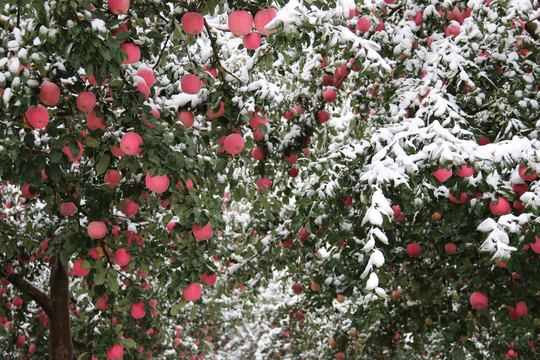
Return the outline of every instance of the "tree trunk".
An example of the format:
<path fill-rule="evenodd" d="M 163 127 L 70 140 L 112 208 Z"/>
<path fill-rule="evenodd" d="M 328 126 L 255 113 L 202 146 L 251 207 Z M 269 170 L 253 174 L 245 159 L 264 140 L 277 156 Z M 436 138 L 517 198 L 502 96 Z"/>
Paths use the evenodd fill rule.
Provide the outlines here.
<path fill-rule="evenodd" d="M 58 255 L 51 257 L 50 289 L 51 313 L 47 314 L 49 319 L 49 360 L 73 360 L 73 346 L 71 336 L 71 332 L 69 308 L 69 281 L 67 267 L 62 264 Z"/>

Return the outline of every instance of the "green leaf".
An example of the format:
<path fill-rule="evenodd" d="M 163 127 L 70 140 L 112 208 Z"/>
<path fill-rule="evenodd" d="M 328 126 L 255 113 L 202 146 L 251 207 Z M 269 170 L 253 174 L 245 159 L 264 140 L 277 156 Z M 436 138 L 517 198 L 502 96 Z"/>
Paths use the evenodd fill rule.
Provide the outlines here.
<path fill-rule="evenodd" d="M 172 316 L 176 316 L 179 310 L 181 310 L 187 303 L 188 302 L 184 299 L 182 299 L 182 300 L 171 307 L 171 314 Z"/>
<path fill-rule="evenodd" d="M 462 348 L 456 348 L 451 351 L 452 356 L 453 360 L 465 360 L 465 356 L 464 352 Z"/>
<path fill-rule="evenodd" d="M 107 273 L 106 269 L 100 268 L 99 268 L 95 276 L 94 277 L 94 282 L 96 285 L 100 285 L 103 284 L 107 275 Z"/>
<path fill-rule="evenodd" d="M 99 146 L 100 145 L 99 141 L 93 138 L 89 137 L 85 140 L 85 145 L 88 147 L 95 148 Z"/>
<path fill-rule="evenodd" d="M 100 175 L 105 173 L 105 172 L 108 168 L 110 164 L 110 156 L 108 155 L 104 155 L 99 161 L 96 167 L 97 173 Z"/>

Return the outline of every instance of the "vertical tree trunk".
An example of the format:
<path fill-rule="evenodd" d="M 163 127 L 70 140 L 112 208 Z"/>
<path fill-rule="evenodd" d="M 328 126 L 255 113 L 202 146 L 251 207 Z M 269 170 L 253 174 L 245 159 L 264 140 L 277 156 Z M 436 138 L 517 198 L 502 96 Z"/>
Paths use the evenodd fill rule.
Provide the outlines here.
<path fill-rule="evenodd" d="M 71 330 L 69 312 L 69 280 L 66 266 L 62 265 L 59 256 L 57 254 L 51 258 L 50 289 L 50 299 L 52 307 L 51 312 L 48 316 L 49 320 L 49 360 L 73 360 L 73 346 L 71 336 Z"/>

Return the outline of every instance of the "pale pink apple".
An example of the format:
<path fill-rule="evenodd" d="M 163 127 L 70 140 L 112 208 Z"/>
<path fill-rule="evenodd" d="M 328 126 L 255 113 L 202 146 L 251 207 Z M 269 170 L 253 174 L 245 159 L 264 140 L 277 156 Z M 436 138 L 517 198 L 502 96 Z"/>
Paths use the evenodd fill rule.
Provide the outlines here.
<path fill-rule="evenodd" d="M 143 141 L 142 137 L 138 134 L 133 132 L 127 132 L 122 138 L 120 144 L 120 149 L 127 155 L 138 155 L 141 151 L 141 146 L 143 145 Z"/>
<path fill-rule="evenodd" d="M 200 228 L 198 224 L 195 224 L 192 229 L 193 236 L 199 241 L 202 241 L 207 240 L 213 236 L 213 232 L 210 221 L 206 225 L 201 228 Z"/>
<path fill-rule="evenodd" d="M 337 94 L 335 90 L 331 88 L 329 88 L 323 92 L 323 97 L 325 101 L 330 103 L 335 101 L 337 98 Z"/>
<path fill-rule="evenodd" d="M 432 175 L 436 178 L 441 182 L 445 182 L 447 180 L 451 177 L 453 173 L 452 169 L 448 170 L 444 168 L 441 168 L 437 170 L 432 172 Z"/>
<path fill-rule="evenodd" d="M 115 344 L 112 348 L 107 351 L 107 355 L 108 359 L 112 360 L 121 359 L 123 356 L 124 350 L 123 345 L 119 344 Z"/>
<path fill-rule="evenodd" d="M 68 157 L 70 161 L 70 162 L 74 163 L 80 160 L 83 154 L 83 146 L 81 142 L 77 139 L 77 143 L 78 147 L 79 147 L 78 152 L 75 156 L 73 155 L 70 148 L 68 144 L 67 144 L 62 148 L 62 152 L 64 152 Z"/>
<path fill-rule="evenodd" d="M 356 26 L 357 30 L 362 32 L 366 32 L 370 30 L 371 26 L 371 22 L 369 18 L 365 17 L 362 17 L 358 19 Z"/>
<path fill-rule="evenodd" d="M 243 149 L 244 145 L 244 141 L 241 135 L 240 135 L 236 133 L 232 133 L 226 137 L 223 144 L 223 148 L 224 148 L 226 152 L 232 155 L 240 153 Z"/>
<path fill-rule="evenodd" d="M 141 81 L 136 84 L 136 89 L 145 95 L 145 99 L 149 99 L 148 98 L 150 94 L 150 89 L 146 83 L 147 82 Z"/>
<path fill-rule="evenodd" d="M 158 193 L 162 193 L 168 190 L 170 183 L 170 181 L 167 175 L 168 174 L 161 175 L 157 175 L 153 177 L 150 176 L 150 172 L 148 172 L 145 179 L 145 183 L 148 189 L 153 192 Z"/>
<path fill-rule="evenodd" d="M 187 33 L 196 35 L 202 32 L 204 25 L 204 19 L 202 15 L 196 12 L 188 12 L 183 15 L 181 21 L 182 27 Z"/>
<path fill-rule="evenodd" d="M 237 36 L 243 36 L 248 34 L 251 32 L 253 25 L 253 17 L 249 12 L 245 11 L 234 11 L 229 15 L 228 22 L 229 28 L 232 33 Z"/>
<path fill-rule="evenodd" d="M 138 209 L 138 204 L 133 201 L 130 199 L 125 199 L 120 201 L 121 210 L 125 215 L 130 216 L 134 215 L 137 213 Z"/>
<path fill-rule="evenodd" d="M 532 181 L 536 180 L 537 176 L 537 174 L 536 172 L 531 170 L 529 171 L 529 167 L 528 167 L 524 165 L 520 165 L 518 168 L 518 171 L 519 175 L 523 180 L 528 181 Z M 526 175 L 526 172 L 531 172 L 530 173 L 530 175 Z"/>
<path fill-rule="evenodd" d="M 511 207 L 509 203 L 504 197 L 500 196 L 498 198 L 497 204 L 496 204 L 492 202 L 491 201 L 489 206 L 491 211 L 494 215 L 505 215 L 509 213 L 511 211 Z"/>
<path fill-rule="evenodd" d="M 201 275 L 200 279 L 202 280 L 200 281 L 207 283 L 207 285 L 211 286 L 214 285 L 217 279 L 217 273 L 216 273 L 209 275 L 207 274 L 209 273 L 204 273 L 206 274 Z"/>
<path fill-rule="evenodd" d="M 181 84 L 181 88 L 184 93 L 189 94 L 196 94 L 200 91 L 202 86 L 202 82 L 198 76 L 194 74 L 187 74 L 182 77 Z"/>
<path fill-rule="evenodd" d="M 254 18 L 255 27 L 258 32 L 263 35 L 269 35 L 276 32 L 276 30 L 265 30 L 265 26 L 273 20 L 277 15 L 277 10 L 272 8 L 263 10 L 257 12 Z"/>
<path fill-rule="evenodd" d="M 183 110 L 179 112 L 178 116 L 178 120 L 182 122 L 186 128 L 189 128 L 193 126 L 194 122 L 194 115 L 192 112 L 185 110 Z"/>
<path fill-rule="evenodd" d="M 419 244 L 415 243 L 411 243 L 409 244 L 408 244 L 406 249 L 407 253 L 410 257 L 417 257 L 419 256 L 421 252 L 421 248 Z"/>
<path fill-rule="evenodd" d="M 93 93 L 89 91 L 85 91 L 85 92 L 80 93 L 76 101 L 77 108 L 81 111 L 87 113 L 91 111 L 92 111 L 96 104 L 96 97 Z"/>
<path fill-rule="evenodd" d="M 88 235 L 93 238 L 95 239 L 99 239 L 104 238 L 107 232 L 107 228 L 105 223 L 101 221 L 92 221 L 94 222 L 90 222 L 87 228 Z"/>
<path fill-rule="evenodd" d="M 137 62 L 140 60 L 141 54 L 140 48 L 135 44 L 131 43 L 125 43 L 121 45 L 122 49 L 126 52 L 128 58 L 124 57 L 123 64 L 132 64 Z"/>
<path fill-rule="evenodd" d="M 475 309 L 479 310 L 483 310 L 487 306 L 488 302 L 488 297 L 482 293 L 480 292 L 475 292 L 471 294 L 470 299 L 470 303 Z"/>
<path fill-rule="evenodd" d="M 108 5 L 109 9 L 112 13 L 117 15 L 121 15 L 125 14 L 128 10 L 130 6 L 130 0 L 108 0 Z"/>
<path fill-rule="evenodd" d="M 155 81 L 155 77 L 152 70 L 146 67 L 141 67 L 137 72 L 137 76 L 139 76 L 144 79 L 148 87 L 152 87 L 154 85 Z"/>
<path fill-rule="evenodd" d="M 260 192 L 263 192 L 265 188 L 269 191 L 271 188 L 272 184 L 270 180 L 266 178 L 262 178 L 257 181 L 257 186 Z"/>
<path fill-rule="evenodd" d="M 211 108 L 208 108 L 207 113 L 208 117 L 212 120 L 220 117 L 224 114 L 225 106 L 224 102 L 222 101 L 221 100 L 219 110 L 213 114 Z"/>
<path fill-rule="evenodd" d="M 471 165 L 469 168 L 468 163 L 466 164 L 461 166 L 461 168 L 455 172 L 457 176 L 464 177 L 469 177 L 473 175 L 474 173 L 474 169 Z"/>
<path fill-rule="evenodd" d="M 140 302 L 135 302 L 137 303 L 132 304 L 130 312 L 134 319 L 141 319 L 145 316 L 146 312 L 145 313 L 144 303 Z"/>
<path fill-rule="evenodd" d="M 74 263 L 73 268 L 74 272 L 76 275 L 84 277 L 88 275 L 90 271 L 90 269 L 86 269 L 82 267 L 83 261 L 85 261 L 81 259 L 77 259 Z"/>
<path fill-rule="evenodd" d="M 202 287 L 200 283 L 196 282 L 191 284 L 187 287 L 183 289 L 183 296 L 186 301 L 194 301 L 198 300 L 201 296 L 202 292 Z"/>
<path fill-rule="evenodd" d="M 256 32 L 251 33 L 243 36 L 243 44 L 245 48 L 254 50 L 258 48 L 261 44 L 261 38 L 260 34 Z"/>
<path fill-rule="evenodd" d="M 43 105 L 39 104 L 36 106 L 32 106 L 34 105 L 29 106 L 29 107 L 25 113 L 25 116 L 28 122 L 33 128 L 37 129 L 41 129 L 47 126 L 49 122 L 49 114 L 46 108 Z"/>
<path fill-rule="evenodd" d="M 89 112 L 86 117 L 86 121 L 87 125 L 90 130 L 104 129 L 105 128 L 105 124 L 104 119 L 97 116 L 98 111 L 93 111 Z"/>
<path fill-rule="evenodd" d="M 36 197 L 37 195 L 37 190 L 35 193 L 31 193 L 31 192 L 30 188 L 31 184 L 27 183 L 23 185 L 21 189 L 21 192 L 24 198 L 28 199 L 32 199 Z"/>
<path fill-rule="evenodd" d="M 61 204 L 60 208 L 62 215 L 66 216 L 70 216 L 74 214 L 76 210 L 76 207 L 74 203 L 72 202 L 65 202 Z"/>
<path fill-rule="evenodd" d="M 104 179 L 104 181 L 107 187 L 111 188 L 111 189 L 115 187 L 120 184 L 119 183 L 121 178 L 121 173 L 116 170 L 110 170 L 105 174 Z"/>
<path fill-rule="evenodd" d="M 58 86 L 54 83 L 48 81 L 44 81 L 41 85 L 40 89 L 39 98 L 42 103 L 49 106 L 53 106 L 57 104 L 60 98 L 60 90 Z"/>
<path fill-rule="evenodd" d="M 330 116 L 328 112 L 326 111 L 319 111 L 317 115 L 318 121 L 321 123 L 323 123 L 329 120 Z"/>

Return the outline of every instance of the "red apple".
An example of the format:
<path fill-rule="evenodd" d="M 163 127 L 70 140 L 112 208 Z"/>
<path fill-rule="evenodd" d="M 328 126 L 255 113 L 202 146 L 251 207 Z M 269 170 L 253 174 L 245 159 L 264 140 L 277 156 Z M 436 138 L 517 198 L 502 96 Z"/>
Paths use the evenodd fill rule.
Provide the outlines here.
<path fill-rule="evenodd" d="M 254 50 L 258 48 L 261 44 L 261 38 L 260 34 L 256 32 L 253 32 L 243 36 L 243 44 L 245 48 Z"/>
<path fill-rule="evenodd" d="M 262 178 L 257 181 L 257 186 L 260 192 L 263 192 L 265 188 L 269 191 L 270 191 L 272 184 L 270 180 L 266 178 Z"/>
<path fill-rule="evenodd" d="M 323 92 L 323 97 L 325 101 L 330 103 L 335 101 L 337 98 L 337 94 L 335 90 L 331 88 L 329 88 Z"/>
<path fill-rule="evenodd" d="M 271 21 L 276 17 L 277 13 L 276 9 L 271 8 L 269 9 L 262 10 L 256 13 L 254 20 L 255 27 L 258 32 L 263 35 L 269 35 L 276 32 L 276 30 L 265 30 L 264 27 Z"/>
<path fill-rule="evenodd" d="M 188 74 L 184 75 L 181 81 L 181 88 L 184 93 L 189 94 L 196 94 L 200 91 L 202 86 L 202 82 L 197 75 L 193 74 Z"/>
<path fill-rule="evenodd" d="M 126 52 L 128 58 L 124 57 L 123 64 L 133 64 L 139 61 L 141 56 L 141 52 L 139 47 L 135 44 L 131 43 L 125 43 L 121 45 L 122 49 Z"/>
<path fill-rule="evenodd" d="M 61 204 L 60 208 L 62 215 L 66 216 L 70 216 L 74 214 L 76 210 L 76 207 L 74 203 L 72 202 L 66 202 Z"/>
<path fill-rule="evenodd" d="M 217 273 L 216 273 L 209 275 L 207 274 L 209 273 L 204 273 L 206 274 L 201 275 L 200 279 L 208 285 L 210 286 L 214 285 L 217 279 Z"/>
<path fill-rule="evenodd" d="M 328 112 L 326 111 L 319 111 L 317 115 L 318 121 L 321 123 L 323 123 L 329 120 L 330 116 Z"/>
<path fill-rule="evenodd" d="M 133 201 L 130 199 L 124 199 L 120 201 L 121 212 L 128 216 L 131 216 L 136 214 L 138 210 L 138 204 Z"/>
<path fill-rule="evenodd" d="M 105 128 L 105 124 L 104 119 L 101 118 L 97 116 L 98 111 L 92 111 L 88 113 L 86 117 L 86 121 L 87 125 L 90 130 L 104 129 Z"/>
<path fill-rule="evenodd" d="M 191 284 L 187 287 L 183 289 L 183 295 L 186 301 L 194 301 L 198 300 L 201 296 L 202 292 L 202 287 L 200 283 L 196 282 Z"/>
<path fill-rule="evenodd" d="M 415 243 L 411 243 L 407 245 L 407 254 L 411 257 L 417 257 L 419 256 L 421 252 L 421 248 L 419 244 Z"/>
<path fill-rule="evenodd" d="M 263 149 L 258 147 L 255 148 L 254 147 L 251 153 L 253 159 L 260 161 L 263 161 L 265 158 L 265 154 Z"/>
<path fill-rule="evenodd" d="M 168 190 L 170 183 L 170 181 L 167 175 L 168 174 L 161 175 L 157 175 L 153 177 L 150 176 L 150 171 L 148 171 L 145 179 L 145 183 L 148 189 L 152 192 L 158 193 L 160 194 Z"/>
<path fill-rule="evenodd" d="M 183 15 L 181 21 L 183 29 L 188 33 L 196 35 L 202 32 L 204 25 L 204 19 L 202 15 L 196 12 L 188 12 Z"/>
<path fill-rule="evenodd" d="M 25 116 L 28 122 L 33 128 L 37 129 L 41 129 L 47 126 L 49 122 L 49 114 L 46 108 L 42 105 L 38 104 L 37 106 L 30 105 L 25 113 Z"/>
<path fill-rule="evenodd" d="M 152 87 L 154 85 L 155 81 L 155 77 L 152 70 L 146 67 L 142 67 L 138 70 L 136 75 L 142 77 L 147 85 L 148 87 Z"/>
<path fill-rule="evenodd" d="M 297 177 L 299 173 L 299 170 L 295 167 L 293 167 L 289 169 L 289 176 L 293 178 Z"/>
<path fill-rule="evenodd" d="M 369 18 L 365 17 L 360 17 L 357 22 L 356 27 L 358 31 L 365 32 L 369 31 L 371 26 L 371 22 Z"/>
<path fill-rule="evenodd" d="M 449 254 L 454 254 L 456 252 L 457 248 L 457 246 L 453 243 L 448 243 L 446 244 L 445 245 L 445 252 Z"/>
<path fill-rule="evenodd" d="M 116 170 L 110 170 L 105 174 L 104 179 L 104 181 L 107 187 L 111 188 L 111 189 L 119 185 L 121 174 Z"/>
<path fill-rule="evenodd" d="M 84 269 L 82 266 L 82 264 L 84 260 L 80 259 L 77 259 L 74 263 L 73 265 L 73 269 L 76 275 L 81 276 L 83 277 L 88 275 L 90 271 L 90 269 Z"/>
<path fill-rule="evenodd" d="M 243 36 L 248 34 L 251 32 L 253 25 L 253 17 L 249 12 L 245 11 L 234 11 L 229 15 L 228 22 L 229 28 L 232 33 L 237 36 Z"/>
<path fill-rule="evenodd" d="M 76 101 L 77 108 L 81 111 L 87 113 L 91 111 L 92 111 L 96 104 L 96 97 L 92 92 L 86 91 L 81 93 L 80 93 Z"/>
<path fill-rule="evenodd" d="M 202 241 L 207 240 L 211 237 L 213 236 L 213 232 L 210 221 L 204 227 L 200 228 L 198 224 L 195 224 L 192 229 L 193 235 L 198 241 Z"/>
<path fill-rule="evenodd" d="M 472 166 L 470 167 L 469 168 L 467 164 L 461 166 L 460 170 L 457 170 L 455 174 L 461 177 L 469 177 L 473 175 L 474 173 L 474 169 Z"/>
<path fill-rule="evenodd" d="M 140 148 L 143 144 L 143 139 L 139 134 L 132 132 L 127 132 L 122 138 L 120 142 L 120 148 L 125 154 L 130 155 L 136 155 L 141 152 L 141 148 Z"/>
<path fill-rule="evenodd" d="M 442 168 L 432 172 L 432 175 L 436 178 L 441 182 L 445 182 L 447 180 L 451 177 L 453 172 L 451 169 L 449 170 Z"/>
<path fill-rule="evenodd" d="M 303 241 L 307 241 L 309 238 L 309 233 L 305 227 L 302 227 L 299 232 L 298 237 L 299 239 Z"/>
<path fill-rule="evenodd" d="M 130 6 L 130 0 L 108 0 L 108 4 L 109 10 L 113 13 L 117 15 L 121 15 L 125 14 L 128 10 Z"/>
<path fill-rule="evenodd" d="M 528 181 L 532 181 L 536 180 L 537 177 L 537 173 L 535 171 L 531 173 L 533 174 L 527 175 L 525 174 L 529 169 L 530 168 L 524 165 L 520 165 L 518 168 L 518 171 L 519 175 L 523 180 Z"/>
<path fill-rule="evenodd" d="M 292 287 L 293 293 L 297 295 L 303 292 L 303 288 L 302 284 L 298 283 L 295 283 Z"/>
<path fill-rule="evenodd" d="M 480 292 L 475 292 L 471 294 L 470 299 L 470 303 L 474 308 L 478 310 L 482 310 L 487 306 L 488 302 L 488 297 L 482 293 Z"/>
<path fill-rule="evenodd" d="M 241 135 L 237 134 L 238 133 L 234 133 L 227 136 L 224 141 L 223 146 L 226 152 L 232 155 L 237 154 L 241 152 L 244 146 L 244 141 Z"/>
<path fill-rule="evenodd" d="M 94 222 L 90 222 L 87 228 L 88 235 L 93 238 L 95 239 L 99 239 L 104 238 L 107 232 L 107 228 L 104 222 L 100 221 L 92 221 Z"/>
<path fill-rule="evenodd" d="M 134 319 L 141 319 L 145 316 L 146 312 L 145 313 L 144 303 L 140 302 L 135 302 L 137 303 L 132 304 L 130 312 Z"/>
<path fill-rule="evenodd" d="M 497 204 L 496 204 L 492 202 L 491 201 L 489 206 L 491 211 L 494 215 L 503 215 L 507 214 L 511 211 L 511 207 L 508 201 L 501 196 L 500 197 L 499 195 Z"/>
<path fill-rule="evenodd" d="M 120 359 L 123 357 L 124 349 L 122 345 L 120 344 L 115 344 L 112 348 L 107 351 L 107 355 L 110 360 Z"/>
<path fill-rule="evenodd" d="M 60 98 L 60 90 L 58 86 L 54 83 L 48 81 L 44 81 L 41 85 L 40 89 L 39 98 L 42 103 L 49 106 L 53 106 L 57 104 Z"/>
<path fill-rule="evenodd" d="M 178 120 L 182 122 L 185 126 L 187 128 L 191 128 L 194 123 L 194 116 L 192 112 L 184 110 L 183 110 L 179 112 L 178 116 Z"/>

